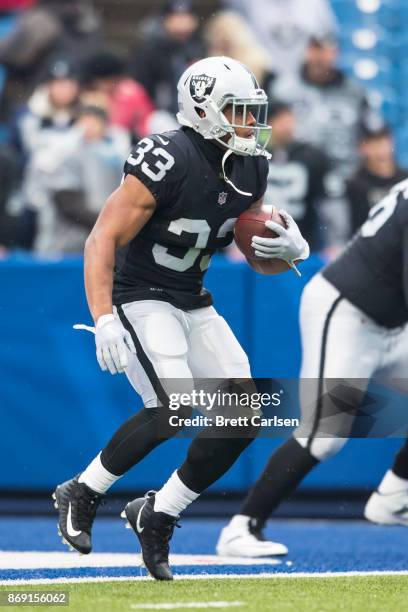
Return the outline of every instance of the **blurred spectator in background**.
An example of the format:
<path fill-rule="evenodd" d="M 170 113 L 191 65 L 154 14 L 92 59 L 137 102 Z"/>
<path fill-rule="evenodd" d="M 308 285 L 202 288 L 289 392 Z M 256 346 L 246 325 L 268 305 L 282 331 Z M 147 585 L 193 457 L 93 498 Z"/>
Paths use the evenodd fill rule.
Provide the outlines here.
<path fill-rule="evenodd" d="M 152 101 L 145 88 L 133 79 L 126 75 L 124 60 L 116 54 L 110 51 L 103 51 L 91 57 L 85 64 L 83 70 L 83 83 L 85 91 L 82 97 L 85 103 L 95 104 L 104 108 L 109 115 L 111 124 L 119 126 L 126 130 L 137 140 L 149 133 L 149 120 L 154 108 Z"/>
<path fill-rule="evenodd" d="M 164 3 L 161 15 L 151 18 L 144 22 L 140 29 L 137 41 L 130 54 L 130 74 L 146 88 L 158 109 L 167 111 L 174 114 L 178 111 L 177 96 L 177 83 L 181 75 L 190 64 L 204 56 L 203 45 L 198 31 L 199 19 L 191 0 L 169 0 Z"/>
<path fill-rule="evenodd" d="M 338 192 L 338 197 L 331 201 L 331 207 L 326 206 L 324 212 L 327 225 L 327 244 L 334 245 L 343 245 L 350 236 L 351 226 L 347 201 L 341 195 L 345 188 L 345 182 L 356 169 L 358 162 L 358 137 L 362 124 L 382 125 L 382 119 L 371 105 L 363 87 L 336 67 L 338 48 L 334 32 L 328 32 L 318 38 L 313 37 L 308 45 L 304 64 L 297 74 L 282 75 L 273 82 L 271 89 L 275 97 L 286 100 L 292 105 L 296 118 L 296 137 L 322 149 L 333 163 L 333 171 L 331 175 L 331 192 Z"/>
<path fill-rule="evenodd" d="M 60 140 L 47 155 L 37 157 L 35 167 L 36 172 L 32 177 L 32 183 L 39 181 L 43 196 L 41 204 L 38 209 L 38 229 L 35 241 L 35 248 L 37 252 L 49 254 L 62 253 L 82 253 L 85 241 L 107 197 L 119 186 L 122 177 L 124 160 L 128 153 L 128 147 L 124 148 L 122 140 L 118 140 L 110 131 L 108 116 L 104 110 L 98 107 L 83 107 L 73 129 Z"/>
<path fill-rule="evenodd" d="M 80 91 L 78 70 L 72 62 L 63 57 L 56 57 L 50 61 L 44 83 L 38 86 L 28 101 L 27 105 L 22 107 L 15 116 L 15 136 L 14 141 L 22 166 L 29 162 L 32 155 L 36 153 L 41 149 L 47 149 L 60 134 L 71 127 L 76 117 Z"/>
<path fill-rule="evenodd" d="M 4 12 L 21 10 L 26 9 L 36 4 L 37 4 L 38 0 L 0 0 L 0 11 Z"/>
<path fill-rule="evenodd" d="M 379 130 L 362 129 L 359 147 L 361 158 L 360 167 L 347 183 L 347 193 L 351 210 L 352 229 L 354 233 L 366 220 L 370 209 L 384 197 L 392 186 L 408 177 L 408 170 L 398 167 L 394 154 L 394 142 L 390 129 L 386 126 Z"/>
<path fill-rule="evenodd" d="M 19 175 L 17 162 L 12 152 L 4 146 L 0 148 L 0 255 L 6 250 L 17 246 L 19 239 L 19 230 L 20 226 L 18 216 L 9 213 L 9 203 L 18 186 Z"/>
<path fill-rule="evenodd" d="M 18 18 L 16 27 L 10 34 L 0 41 L 0 63 L 7 69 L 7 82 L 2 101 L 3 119 L 7 119 L 9 111 L 16 105 L 26 101 L 31 92 L 44 78 L 51 56 L 58 54 L 68 57 L 79 65 L 103 43 L 99 28 L 100 24 L 91 0 L 39 0 L 37 5 L 21 13 Z"/>
<path fill-rule="evenodd" d="M 243 17 L 238 13 L 231 11 L 223 11 L 218 13 L 208 20 L 205 28 L 204 37 L 207 44 L 207 51 L 209 56 L 227 56 L 243 63 L 251 70 L 257 79 L 261 88 L 268 89 L 274 77 L 270 70 L 271 64 L 271 58 L 267 50 L 259 44 L 253 32 Z"/>
<path fill-rule="evenodd" d="M 15 114 L 12 141 L 18 156 L 19 165 L 22 182 L 19 201 L 15 200 L 15 213 L 20 216 L 20 239 L 19 246 L 31 249 L 36 230 L 35 222 L 37 217 L 34 212 L 43 200 L 43 190 L 41 186 L 41 174 L 36 178 L 38 158 L 45 157 L 51 154 L 52 148 L 59 144 L 60 140 L 71 128 L 77 116 L 80 90 L 78 73 L 76 67 L 64 58 L 56 58 L 50 61 L 45 82 L 37 87 L 26 105 Z"/>
<path fill-rule="evenodd" d="M 358 136 L 361 125 L 365 122 L 370 123 L 376 112 L 370 107 L 364 88 L 355 80 L 347 76 L 336 67 L 338 49 L 336 39 L 331 31 L 318 38 L 312 38 L 308 44 L 304 64 L 298 73 L 293 75 L 283 75 L 274 82 L 272 88 L 275 97 L 289 101 L 293 106 L 296 117 L 296 134 L 298 138 L 321 147 L 335 163 L 337 171 L 344 177 L 348 177 L 355 170 L 358 159 Z"/>
<path fill-rule="evenodd" d="M 315 35 L 319 36 L 323 32 L 336 30 L 336 21 L 328 0 L 224 0 L 225 6 L 241 13 L 249 25 L 254 31 L 260 44 L 267 49 L 272 59 L 271 70 L 276 73 L 296 72 L 303 62 L 305 49 L 311 36 Z"/>
<path fill-rule="evenodd" d="M 271 100 L 268 107 L 268 122 L 272 129 L 272 134 L 268 149 L 272 154 L 272 158 L 269 162 L 268 184 L 265 199 L 265 204 L 272 204 L 289 212 L 297 222 L 302 233 L 309 243 L 311 250 L 317 251 L 323 247 L 324 236 L 319 223 L 319 209 L 324 206 L 332 195 L 329 191 L 330 185 L 331 162 L 324 152 L 318 148 L 307 143 L 295 139 L 295 116 L 290 106 L 284 102 L 276 100 Z"/>

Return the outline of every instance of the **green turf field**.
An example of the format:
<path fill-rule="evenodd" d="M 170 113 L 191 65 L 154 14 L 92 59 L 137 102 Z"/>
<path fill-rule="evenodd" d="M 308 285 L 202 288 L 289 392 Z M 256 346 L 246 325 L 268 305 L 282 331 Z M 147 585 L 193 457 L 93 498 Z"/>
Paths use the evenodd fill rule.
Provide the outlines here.
<path fill-rule="evenodd" d="M 244 579 L 178 580 L 171 583 L 161 583 L 150 581 L 102 582 L 64 585 L 15 587 L 9 590 L 68 590 L 70 594 L 70 605 L 58 608 L 62 610 L 73 610 L 83 612 L 112 611 L 121 610 L 176 609 L 181 611 L 195 609 L 206 609 L 237 610 L 322 612 L 327 611 L 401 612 L 408 609 L 408 576 L 370 576 L 364 577 L 327 578 Z M 38 611 L 42 609 L 51 609 L 51 606 L 13 606 L 13 609 Z M 9 588 L 1 586 L 0 593 Z M 207 605 L 210 601 L 217 605 Z M 167 607 L 163 604 L 173 604 Z"/>

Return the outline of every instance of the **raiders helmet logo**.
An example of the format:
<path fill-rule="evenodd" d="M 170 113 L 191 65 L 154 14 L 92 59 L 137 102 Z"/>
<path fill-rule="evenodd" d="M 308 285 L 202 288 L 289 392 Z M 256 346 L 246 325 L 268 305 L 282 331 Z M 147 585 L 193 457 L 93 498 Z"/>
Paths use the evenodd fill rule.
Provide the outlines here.
<path fill-rule="evenodd" d="M 192 98 L 195 102 L 200 103 L 204 102 L 207 96 L 210 95 L 214 87 L 216 81 L 216 77 L 211 77 L 204 74 L 199 75 L 192 75 L 190 82 L 190 94 Z"/>

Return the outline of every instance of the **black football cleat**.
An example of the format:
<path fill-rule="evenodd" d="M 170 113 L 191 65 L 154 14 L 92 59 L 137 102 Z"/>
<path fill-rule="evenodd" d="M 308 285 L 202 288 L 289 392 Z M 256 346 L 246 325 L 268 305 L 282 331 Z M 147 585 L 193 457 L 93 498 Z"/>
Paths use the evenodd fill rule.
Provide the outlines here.
<path fill-rule="evenodd" d="M 155 491 L 149 491 L 143 498 L 139 498 L 127 504 L 121 516 L 129 521 L 125 527 L 131 527 L 139 540 L 144 563 L 151 576 L 157 580 L 173 580 L 173 576 L 169 565 L 169 543 L 174 531 L 174 527 L 178 526 L 177 521 L 180 517 L 174 517 L 162 512 L 154 512 Z"/>
<path fill-rule="evenodd" d="M 58 510 L 59 514 L 58 533 L 62 536 L 63 543 L 68 545 L 71 550 L 75 549 L 82 554 L 89 554 L 92 549 L 92 544 L 91 531 L 97 508 L 101 500 L 104 496 L 90 489 L 86 484 L 78 482 L 78 475 L 76 477 L 58 486 L 52 495 L 53 499 L 55 500 L 54 505 Z"/>

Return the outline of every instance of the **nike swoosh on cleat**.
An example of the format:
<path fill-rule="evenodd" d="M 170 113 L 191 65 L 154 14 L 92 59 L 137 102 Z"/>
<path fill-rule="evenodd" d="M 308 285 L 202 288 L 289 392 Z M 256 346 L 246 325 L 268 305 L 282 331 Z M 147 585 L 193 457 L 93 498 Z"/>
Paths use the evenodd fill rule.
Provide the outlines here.
<path fill-rule="evenodd" d="M 138 533 L 142 533 L 144 531 L 144 527 L 141 527 L 140 522 L 141 514 L 145 505 L 146 505 L 147 501 L 146 499 L 146 501 L 141 508 L 138 514 L 136 524 L 136 528 Z"/>
<path fill-rule="evenodd" d="M 67 532 L 70 537 L 75 537 L 81 534 L 81 531 L 78 531 L 73 528 L 72 521 L 72 512 L 71 503 L 70 501 L 68 509 L 67 522 Z"/>
<path fill-rule="evenodd" d="M 169 141 L 164 140 L 162 137 L 157 135 L 157 137 L 163 145 L 168 145 L 169 143 Z"/>

